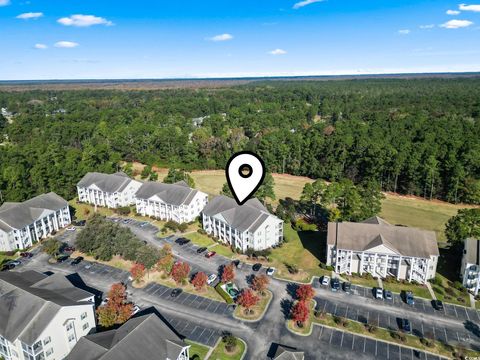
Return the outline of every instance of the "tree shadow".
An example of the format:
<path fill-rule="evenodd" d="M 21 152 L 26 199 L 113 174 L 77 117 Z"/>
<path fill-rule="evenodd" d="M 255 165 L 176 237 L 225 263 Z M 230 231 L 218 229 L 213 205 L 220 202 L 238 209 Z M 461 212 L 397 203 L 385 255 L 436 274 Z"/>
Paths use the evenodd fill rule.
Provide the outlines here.
<path fill-rule="evenodd" d="M 447 247 L 439 249 L 440 253 L 438 260 L 437 268 L 437 272 L 449 280 L 453 282 L 457 281 L 459 277 L 459 272 L 462 255 L 463 248 L 463 244 L 454 244 Z"/>
<path fill-rule="evenodd" d="M 255 280 L 255 275 L 253 274 L 249 274 L 245 276 L 245 279 L 248 285 L 252 285 L 254 278 Z"/>
<path fill-rule="evenodd" d="M 326 263 L 326 249 L 327 231 L 299 231 L 298 234 L 301 242 L 304 249 L 308 251 L 320 262 Z"/>
<path fill-rule="evenodd" d="M 282 299 L 280 305 L 281 305 L 281 309 L 284 316 L 285 320 L 288 320 L 290 317 L 291 309 L 293 305 L 293 301 L 288 299 L 284 299 L 286 298 Z"/>
<path fill-rule="evenodd" d="M 299 286 L 297 283 L 293 283 L 291 282 L 286 285 L 286 290 L 289 295 L 293 298 L 295 299 L 297 297 L 296 293 Z"/>

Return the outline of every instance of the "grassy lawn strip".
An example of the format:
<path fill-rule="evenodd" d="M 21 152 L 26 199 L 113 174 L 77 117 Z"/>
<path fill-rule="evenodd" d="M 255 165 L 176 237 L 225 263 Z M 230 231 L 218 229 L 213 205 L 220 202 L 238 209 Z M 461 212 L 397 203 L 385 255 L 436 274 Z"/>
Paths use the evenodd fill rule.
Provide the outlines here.
<path fill-rule="evenodd" d="M 214 349 L 208 360 L 240 360 L 242 357 L 246 349 L 245 343 L 238 338 L 236 349 L 232 352 L 228 352 L 225 347 L 225 343 L 221 340 Z"/>
<path fill-rule="evenodd" d="M 209 251 L 214 251 L 218 254 L 221 255 L 230 259 L 233 258 L 234 254 L 228 246 L 220 244 L 219 244 L 209 248 Z"/>
<path fill-rule="evenodd" d="M 346 326 L 338 324 L 334 321 L 334 317 L 330 314 L 324 314 L 320 317 L 315 317 L 312 312 L 311 317 L 313 322 L 316 323 L 340 329 L 344 331 L 353 333 L 395 343 L 399 345 L 407 346 L 421 350 L 437 354 L 451 358 L 452 354 L 455 349 L 451 346 L 438 341 L 434 342 L 432 347 L 429 347 L 421 343 L 419 338 L 413 335 L 405 334 L 404 341 L 392 337 L 392 332 L 393 331 L 381 328 L 376 328 L 375 332 L 369 332 L 362 323 L 350 320 L 347 319 Z M 480 353 L 470 350 L 463 350 L 464 354 L 468 356 L 475 357 L 480 355 Z M 393 333 L 397 333 L 395 330 Z"/>
<path fill-rule="evenodd" d="M 388 282 L 384 281 L 383 283 L 384 289 L 386 289 L 396 293 L 401 293 L 402 290 L 407 291 L 411 291 L 415 296 L 424 298 L 431 299 L 431 295 L 426 286 L 419 284 L 415 284 L 395 282 Z"/>
<path fill-rule="evenodd" d="M 182 237 L 184 237 L 191 240 L 192 242 L 193 243 L 199 246 L 203 247 L 207 247 L 211 245 L 216 244 L 215 243 L 212 239 L 205 235 L 195 232 L 193 233 L 189 233 Z"/>
<path fill-rule="evenodd" d="M 205 297 L 222 302 L 224 301 L 220 295 L 212 287 L 207 285 L 203 290 L 197 291 L 189 282 L 185 285 L 176 284 L 174 280 L 157 271 L 152 270 L 146 276 L 142 284 L 135 284 L 135 287 L 145 287 L 148 283 L 153 282 L 172 288 L 180 288 L 184 291 L 195 295 Z M 131 269 L 133 262 L 124 259 L 118 256 L 114 256 L 111 261 L 103 261 L 97 260 L 93 257 L 77 251 L 70 256 L 73 258 L 79 256 L 83 256 L 87 261 L 100 263 L 117 268 L 127 271 Z"/>
<path fill-rule="evenodd" d="M 272 294 L 270 290 L 266 290 L 264 296 L 257 294 L 260 298 L 259 303 L 255 306 L 251 308 L 251 313 L 245 314 L 244 308 L 242 306 L 238 306 L 235 310 L 234 315 L 238 318 L 246 320 L 258 320 L 263 314 L 270 303 L 272 298 Z"/>
<path fill-rule="evenodd" d="M 195 355 L 199 357 L 195 359 L 202 360 L 206 360 L 206 356 L 210 348 L 207 346 L 194 342 L 190 340 L 186 339 L 186 343 L 190 345 L 189 353 L 190 357 L 190 359 L 194 359 Z"/>
<path fill-rule="evenodd" d="M 438 299 L 443 301 L 447 303 L 451 303 L 464 306 L 470 306 L 470 301 L 469 296 L 467 292 L 462 292 L 453 287 L 449 285 L 449 280 L 437 272 L 436 277 L 442 280 L 442 285 L 440 286 L 432 283 L 432 287 L 437 298 Z"/>
<path fill-rule="evenodd" d="M 340 274 L 341 277 L 346 279 L 353 284 L 369 288 L 377 287 L 378 283 L 376 279 L 370 278 L 361 277 L 359 276 L 354 274 L 350 276 L 345 274 Z"/>

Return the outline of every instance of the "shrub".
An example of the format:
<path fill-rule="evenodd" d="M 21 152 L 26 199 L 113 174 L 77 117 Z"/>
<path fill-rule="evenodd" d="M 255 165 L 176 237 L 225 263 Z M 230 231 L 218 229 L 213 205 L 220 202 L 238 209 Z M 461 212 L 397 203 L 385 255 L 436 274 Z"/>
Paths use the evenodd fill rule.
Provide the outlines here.
<path fill-rule="evenodd" d="M 326 270 L 329 271 L 333 271 L 334 269 L 334 267 L 330 265 L 328 265 L 327 267 L 326 265 Z"/>
<path fill-rule="evenodd" d="M 365 327 L 369 333 L 373 333 L 372 334 L 377 332 L 378 328 L 379 327 L 373 324 L 366 324 Z"/>
<path fill-rule="evenodd" d="M 435 345 L 433 340 L 425 338 L 420 338 L 420 342 L 425 346 L 431 348 L 435 346 L 433 345 Z"/>
<path fill-rule="evenodd" d="M 322 311 L 316 310 L 314 314 L 314 316 L 318 319 L 323 319 L 325 318 L 327 313 L 325 311 L 321 310 Z"/>
<path fill-rule="evenodd" d="M 453 285 L 454 288 L 460 291 L 463 291 L 464 289 L 464 288 L 461 282 L 459 281 L 455 281 Z"/>
<path fill-rule="evenodd" d="M 449 287 L 448 286 L 445 290 L 445 293 L 451 296 L 455 296 L 455 292 L 453 288 Z"/>
<path fill-rule="evenodd" d="M 299 271 L 297 265 L 293 264 L 285 263 L 284 264 L 287 268 L 288 272 L 291 274 L 297 274 Z"/>
<path fill-rule="evenodd" d="M 116 209 L 115 208 L 115 213 L 117 213 L 117 214 L 125 216 L 130 214 L 131 210 L 130 207 L 121 207 Z"/>
<path fill-rule="evenodd" d="M 207 233 L 204 229 L 200 228 L 197 230 L 198 233 L 203 235 L 207 235 Z"/>
<path fill-rule="evenodd" d="M 406 341 L 406 337 L 405 334 L 402 333 L 397 331 L 391 331 L 390 334 L 392 338 L 399 341 L 404 342 Z"/>
<path fill-rule="evenodd" d="M 188 224 L 186 223 L 182 223 L 178 225 L 178 230 L 183 233 L 188 229 Z"/>
<path fill-rule="evenodd" d="M 441 278 L 439 276 L 435 276 L 434 278 L 430 280 L 431 283 L 438 286 L 442 286 L 443 282 Z"/>
<path fill-rule="evenodd" d="M 228 334 L 230 335 L 225 335 L 222 339 L 222 340 L 225 344 L 225 349 L 229 352 L 231 352 L 235 350 L 238 341 L 237 338 L 232 335 Z"/>
<path fill-rule="evenodd" d="M 170 220 L 164 224 L 164 229 L 168 230 L 177 231 L 178 229 L 179 224 L 177 222 Z"/>
<path fill-rule="evenodd" d="M 298 219 L 295 223 L 293 227 L 294 227 L 294 230 L 299 231 L 315 231 L 317 230 L 317 226 L 315 224 L 311 224 L 307 223 L 304 219 Z"/>

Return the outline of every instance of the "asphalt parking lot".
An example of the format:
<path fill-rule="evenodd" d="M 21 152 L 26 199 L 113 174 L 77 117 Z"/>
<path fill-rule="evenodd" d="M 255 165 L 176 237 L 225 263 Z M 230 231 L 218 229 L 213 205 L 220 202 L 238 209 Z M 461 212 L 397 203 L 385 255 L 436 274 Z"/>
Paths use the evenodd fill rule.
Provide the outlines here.
<path fill-rule="evenodd" d="M 357 286 L 352 284 L 352 295 L 344 294 L 346 297 L 355 296 L 359 296 L 376 301 L 382 301 L 383 305 L 412 310 L 427 314 L 431 314 L 442 317 L 445 316 L 463 321 L 469 321 L 480 322 L 480 312 L 474 309 L 456 305 L 444 303 L 444 311 L 439 311 L 434 309 L 431 301 L 421 298 L 415 297 L 415 303 L 413 306 L 405 303 L 399 294 L 393 293 L 393 298 L 391 301 L 375 299 L 371 288 Z M 326 288 L 320 285 L 319 281 L 314 281 L 314 287 L 325 290 L 326 294 L 332 290 L 330 288 Z"/>
<path fill-rule="evenodd" d="M 309 340 L 316 339 L 321 342 L 334 346 L 340 350 L 342 349 L 346 350 L 353 351 L 359 354 L 364 354 L 372 358 L 408 360 L 415 359 L 421 359 L 428 360 L 441 359 L 440 357 L 389 343 L 385 342 L 377 341 L 373 339 L 321 326 L 315 326 L 311 336 Z M 321 345 L 319 343 L 319 349 L 321 349 Z"/>
<path fill-rule="evenodd" d="M 220 315 L 231 316 L 235 307 L 228 304 L 192 294 L 184 292 L 174 298 L 171 296 L 172 288 L 167 287 L 159 284 L 151 283 L 141 290 L 150 295 L 179 304 L 195 309 L 209 312 L 213 315 Z"/>
<path fill-rule="evenodd" d="M 86 260 L 75 266 L 70 265 L 70 259 L 62 263 L 57 263 L 56 266 L 67 268 L 73 272 L 78 272 L 80 275 L 86 273 L 90 275 L 108 276 L 113 282 L 128 282 L 129 272 L 116 268 L 99 263 L 86 261 Z"/>
<path fill-rule="evenodd" d="M 172 317 L 165 316 L 166 320 L 173 326 L 176 331 L 190 340 L 207 345 L 208 346 L 213 347 L 218 339 L 221 335 L 221 333 L 215 330 L 207 328 L 207 327 L 183 320 Z"/>
<path fill-rule="evenodd" d="M 377 324 L 380 327 L 391 330 L 398 330 L 399 328 L 397 317 L 381 311 L 368 310 L 357 305 L 347 306 L 339 305 L 334 301 L 316 297 L 317 306 L 316 310 L 324 311 L 330 314 L 347 318 L 351 320 L 363 323 Z M 410 320 L 412 329 L 411 333 L 420 337 L 425 336 L 434 338 L 445 343 L 453 343 L 451 344 L 461 343 L 467 346 L 480 342 L 480 338 L 464 329 L 459 329 L 447 328 L 432 322 L 426 323 L 419 320 L 406 317 Z M 479 348 L 473 350 L 480 350 L 480 346 Z"/>

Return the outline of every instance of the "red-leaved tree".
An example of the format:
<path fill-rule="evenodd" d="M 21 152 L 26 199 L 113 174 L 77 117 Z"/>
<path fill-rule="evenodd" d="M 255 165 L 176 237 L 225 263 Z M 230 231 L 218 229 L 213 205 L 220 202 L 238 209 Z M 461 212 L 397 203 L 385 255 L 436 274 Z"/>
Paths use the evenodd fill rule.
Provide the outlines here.
<path fill-rule="evenodd" d="M 264 275 L 260 275 L 254 277 L 251 285 L 252 289 L 264 295 L 265 291 L 267 288 L 269 284 L 270 280 L 268 276 Z"/>
<path fill-rule="evenodd" d="M 186 281 L 190 272 L 190 267 L 187 263 L 178 261 L 173 266 L 171 271 L 171 275 L 174 280 L 178 284 L 182 283 Z"/>
<path fill-rule="evenodd" d="M 207 282 L 207 275 L 203 272 L 200 272 L 196 273 L 191 282 L 195 289 L 200 290 L 204 288 L 206 286 Z"/>
<path fill-rule="evenodd" d="M 128 320 L 131 317 L 133 309 L 133 304 L 126 302 L 127 297 L 126 293 L 126 289 L 124 285 L 120 283 L 114 283 L 111 287 L 108 293 L 108 304 L 101 306 L 97 309 L 98 321 L 100 325 L 106 328 L 110 327 L 116 324 L 122 324 Z"/>
<path fill-rule="evenodd" d="M 224 283 L 232 282 L 235 278 L 235 274 L 234 265 L 232 264 L 227 264 L 229 265 L 224 265 L 222 269 L 221 280 Z"/>
<path fill-rule="evenodd" d="M 293 307 L 292 306 L 291 318 L 296 322 L 299 327 L 303 327 L 304 323 L 308 320 L 310 313 L 307 303 L 304 301 L 297 301 Z"/>
<path fill-rule="evenodd" d="M 144 265 L 139 263 L 136 263 L 131 267 L 130 272 L 132 277 L 134 281 L 138 283 L 138 282 L 142 281 L 146 273 L 146 270 Z"/>
<path fill-rule="evenodd" d="M 247 288 L 248 289 L 243 289 L 241 293 L 237 298 L 237 303 L 245 309 L 245 314 L 249 314 L 251 312 L 251 308 L 256 305 L 259 301 L 259 297 L 255 295 L 253 291 L 252 290 Z"/>
<path fill-rule="evenodd" d="M 311 285 L 307 284 L 303 285 L 301 285 L 297 288 L 296 292 L 296 296 L 297 300 L 301 301 L 308 302 L 313 299 L 314 295 L 314 290 Z"/>

